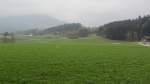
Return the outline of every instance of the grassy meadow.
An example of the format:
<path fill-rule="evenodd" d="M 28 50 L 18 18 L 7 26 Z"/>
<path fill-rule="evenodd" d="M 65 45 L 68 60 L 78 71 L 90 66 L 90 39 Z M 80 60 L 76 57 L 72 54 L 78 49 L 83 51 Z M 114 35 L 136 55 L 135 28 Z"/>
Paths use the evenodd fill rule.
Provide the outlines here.
<path fill-rule="evenodd" d="M 77 39 L 56 38 L 48 37 L 31 37 L 30 38 L 24 37 L 18 37 L 16 43 L 1 43 L 0 46 L 0 84 L 149 84 L 150 80 L 150 48 L 138 45 L 135 43 L 126 42 L 112 41 L 104 39 L 99 37 L 91 36 L 87 38 Z"/>

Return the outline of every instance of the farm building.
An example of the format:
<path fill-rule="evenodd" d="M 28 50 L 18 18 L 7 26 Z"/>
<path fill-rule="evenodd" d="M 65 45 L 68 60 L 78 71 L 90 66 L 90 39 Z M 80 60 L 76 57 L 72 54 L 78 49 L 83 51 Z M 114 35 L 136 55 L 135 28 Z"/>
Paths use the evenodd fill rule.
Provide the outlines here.
<path fill-rule="evenodd" d="M 13 33 L 6 32 L 4 33 L 0 33 L 0 41 L 3 42 L 14 42 L 15 38 Z"/>
<path fill-rule="evenodd" d="M 31 34 L 24 34 L 24 36 L 31 37 L 33 36 L 32 32 Z"/>
<path fill-rule="evenodd" d="M 142 40 L 143 44 L 146 44 L 150 45 L 150 36 L 145 36 Z"/>

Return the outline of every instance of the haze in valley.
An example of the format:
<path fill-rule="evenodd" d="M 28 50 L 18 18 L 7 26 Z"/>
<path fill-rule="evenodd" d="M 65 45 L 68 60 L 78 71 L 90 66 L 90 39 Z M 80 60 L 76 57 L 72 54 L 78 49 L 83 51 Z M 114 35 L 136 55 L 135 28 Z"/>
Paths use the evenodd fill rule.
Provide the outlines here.
<path fill-rule="evenodd" d="M 123 19 L 136 18 L 137 16 L 142 15 L 143 16 L 144 15 L 150 14 L 150 6 L 149 3 L 150 3 L 150 0 L 0 0 L 0 18 L 3 18 L 3 19 L 0 19 L 0 30 L 9 30 L 9 29 L 12 29 L 13 30 L 14 28 L 11 28 L 9 25 L 13 24 L 13 25 L 19 25 L 19 24 L 23 26 L 22 24 L 28 24 L 30 27 L 25 27 L 18 26 L 18 27 L 14 26 L 16 29 L 24 29 L 24 28 L 36 28 L 36 27 L 40 27 L 41 28 L 42 25 L 43 28 L 62 24 L 64 23 L 68 23 L 69 22 L 81 23 L 86 26 L 99 26 L 112 21 L 123 20 Z M 35 16 L 43 17 L 44 19 L 42 19 L 41 21 L 35 23 L 35 20 L 40 20 L 40 19 L 35 19 Z M 16 19 L 10 19 L 15 17 L 15 18 L 18 18 L 19 17 L 20 19 L 16 21 Z M 27 20 L 21 18 L 25 18 L 29 16 Z M 35 20 L 31 20 L 31 18 L 34 18 Z M 35 26 L 36 24 L 39 24 L 39 25 Z M 34 17 L 31 17 L 31 16 L 34 16 Z M 29 24 L 29 21 L 30 21 L 30 24 Z M 22 22 L 22 23 L 19 23 L 19 22 Z M 41 24 L 38 23 L 41 22 Z M 10 16 L 11 18 L 9 18 Z M 4 21 L 6 22 L 4 23 Z M 45 24 L 43 22 L 45 22 Z M 46 22 L 48 22 L 47 24 Z M 50 24 L 49 26 L 48 24 Z M 45 26 L 43 26 L 44 24 Z"/>

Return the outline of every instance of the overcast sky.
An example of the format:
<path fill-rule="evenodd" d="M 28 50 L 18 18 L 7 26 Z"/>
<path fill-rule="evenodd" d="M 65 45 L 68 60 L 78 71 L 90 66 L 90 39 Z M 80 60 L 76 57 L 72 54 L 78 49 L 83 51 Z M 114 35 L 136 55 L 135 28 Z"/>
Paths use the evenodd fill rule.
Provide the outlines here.
<path fill-rule="evenodd" d="M 95 26 L 105 24 L 105 23 L 117 20 L 127 19 L 130 18 L 134 18 L 139 15 L 143 15 L 150 14 L 150 0 L 0 0 L 0 16 L 7 16 L 26 15 L 46 15 L 54 17 L 58 19 L 63 20 L 69 22 L 80 22 L 86 25 Z"/>

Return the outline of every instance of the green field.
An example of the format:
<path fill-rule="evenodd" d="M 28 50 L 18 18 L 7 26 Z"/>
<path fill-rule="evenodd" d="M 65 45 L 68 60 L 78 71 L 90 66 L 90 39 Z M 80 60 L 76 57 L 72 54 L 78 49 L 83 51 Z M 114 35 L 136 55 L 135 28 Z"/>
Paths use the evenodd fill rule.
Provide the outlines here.
<path fill-rule="evenodd" d="M 122 42 L 118 42 L 121 44 L 115 44 L 119 41 L 113 41 L 105 40 L 101 38 L 97 37 L 92 37 L 81 39 L 72 40 L 64 38 L 50 39 L 46 39 L 46 37 L 36 37 L 35 39 L 31 38 L 27 40 L 28 38 L 18 39 L 16 43 L 11 44 L 7 44 L 1 43 L 0 46 L 0 84 L 150 84 L 150 48 L 138 45 L 136 43 Z"/>

